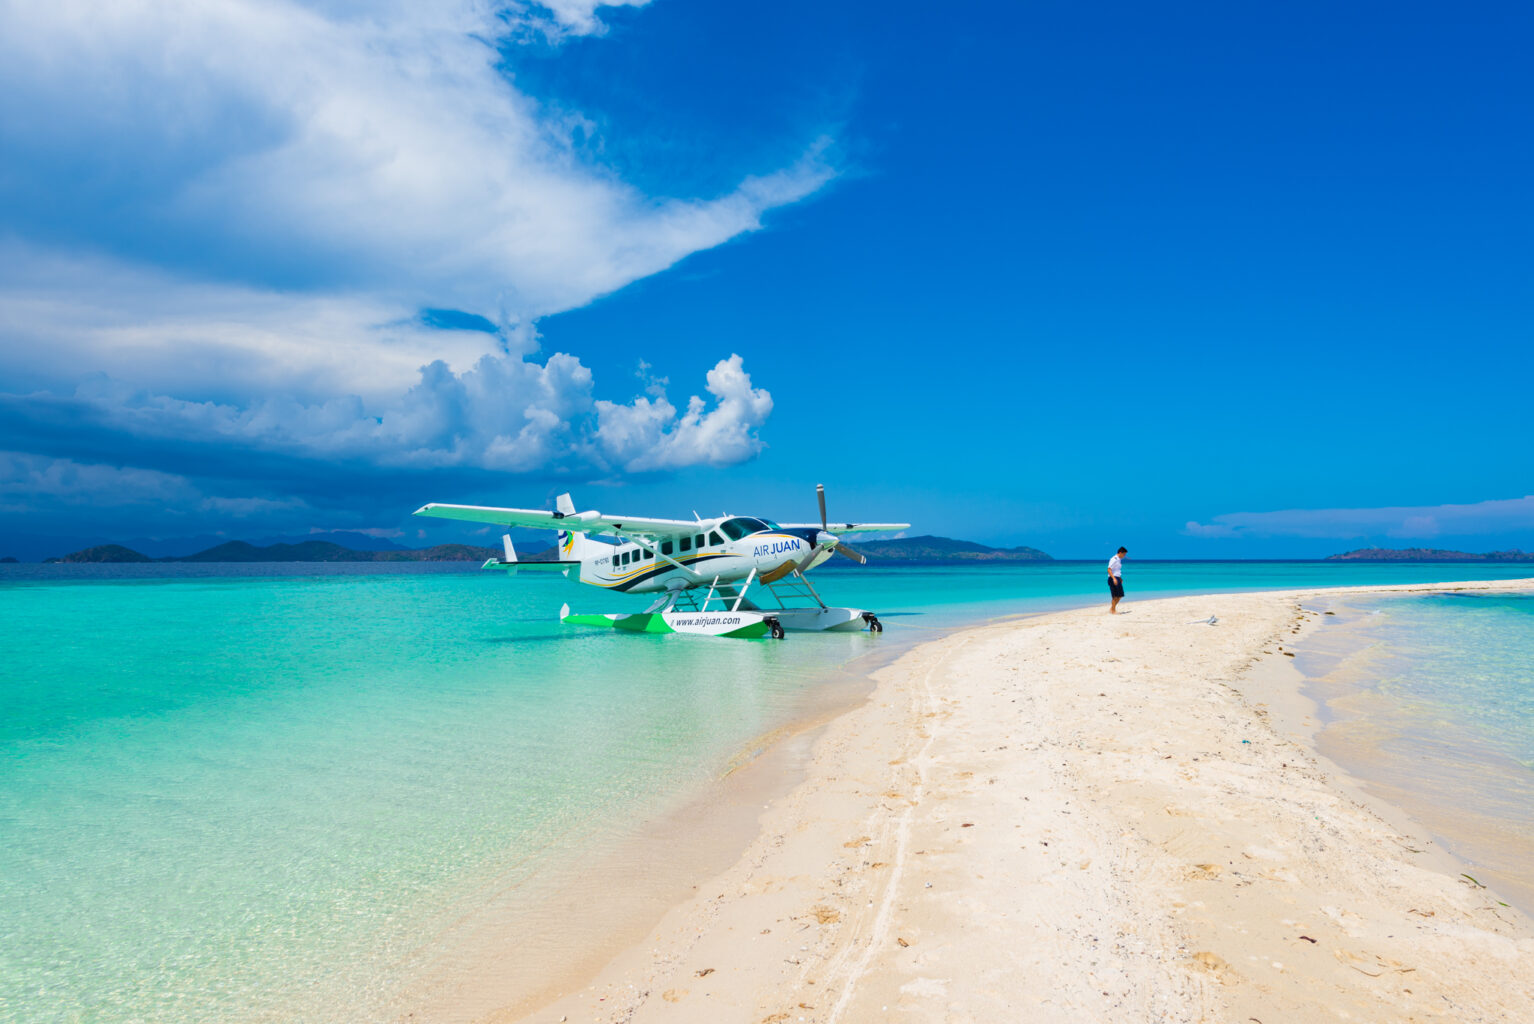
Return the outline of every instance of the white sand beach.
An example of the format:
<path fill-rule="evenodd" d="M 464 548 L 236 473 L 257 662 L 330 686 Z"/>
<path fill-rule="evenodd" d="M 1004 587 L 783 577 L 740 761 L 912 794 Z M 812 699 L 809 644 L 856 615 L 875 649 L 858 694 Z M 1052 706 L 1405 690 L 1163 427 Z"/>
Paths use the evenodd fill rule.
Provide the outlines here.
<path fill-rule="evenodd" d="M 533 1012 L 475 1010 L 471 1019 L 585 1022 L 1142 1021 L 1534 1021 L 1534 924 L 1459 873 L 1460 867 L 1393 808 L 1371 801 L 1309 745 L 1315 722 L 1287 653 L 1322 616 L 1302 610 L 1313 590 L 1174 598 L 1126 603 L 1117 617 L 1093 607 L 971 629 L 916 648 L 881 673 L 870 701 L 823 729 L 804 781 L 761 813 L 762 832 L 738 862 L 667 913 L 644 939 L 567 993 Z M 1371 590 L 1530 589 L 1534 581 Z"/>

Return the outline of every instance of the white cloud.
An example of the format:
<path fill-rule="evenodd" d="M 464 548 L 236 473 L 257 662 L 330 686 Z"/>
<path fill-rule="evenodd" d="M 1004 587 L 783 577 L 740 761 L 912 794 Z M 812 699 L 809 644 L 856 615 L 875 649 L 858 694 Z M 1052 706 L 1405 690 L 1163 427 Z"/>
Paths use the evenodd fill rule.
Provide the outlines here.
<path fill-rule="evenodd" d="M 1534 495 L 1520 498 L 1491 500 L 1474 503 L 1427 506 L 1398 506 L 1374 508 L 1307 509 L 1224 514 L 1213 517 L 1210 523 L 1188 522 L 1183 530 L 1186 535 L 1213 538 L 1290 536 L 1323 539 L 1342 539 L 1374 536 L 1426 540 L 1441 535 L 1456 536 L 1486 534 L 1512 530 L 1534 530 Z"/>
<path fill-rule="evenodd" d="M 650 385 L 655 398 L 638 397 L 625 406 L 598 400 L 596 404 L 599 426 L 595 437 L 601 451 L 616 467 L 632 471 L 663 470 L 695 465 L 728 465 L 745 460 L 764 448 L 756 432 L 770 414 L 773 402 L 767 390 L 753 388 L 740 356 L 721 361 L 707 374 L 707 390 L 717 401 L 712 410 L 700 396 L 691 396 L 686 413 L 680 415 L 664 396 L 663 386 Z"/>
<path fill-rule="evenodd" d="M 212 265 L 223 275 L 264 282 L 306 267 L 311 278 L 390 295 L 400 302 L 468 309 L 507 324 L 578 306 L 760 225 L 764 211 L 813 193 L 832 175 L 818 142 L 777 171 L 747 179 L 726 196 L 692 199 L 647 196 L 581 157 L 568 116 L 546 111 L 502 73 L 500 44 L 549 26 L 559 34 L 588 34 L 602 29 L 593 0 L 556 0 L 546 5 L 459 2 L 307 5 L 279 0 L 131 0 L 105 5 L 84 0 L 0 6 L 0 138 L 15 155 L 9 172 L 44 196 L 57 189 L 60 162 L 92 165 L 106 184 L 78 183 L 83 199 L 158 237 L 116 243 L 118 250 L 182 266 Z"/>
<path fill-rule="evenodd" d="M 280 393 L 312 397 L 345 393 L 376 397 L 405 390 L 417 379 L 421 367 L 439 358 L 458 371 L 466 370 L 483 355 L 504 350 L 532 351 L 537 341 L 530 329 L 495 335 L 477 331 L 433 329 L 420 323 L 416 307 L 370 294 L 299 294 L 249 286 L 193 282 L 162 271 L 95 256 L 70 255 L 10 240 L 0 244 L 0 370 L 44 380 L 78 380 L 83 368 L 144 388 L 170 393 Z"/>
<path fill-rule="evenodd" d="M 67 405 L 131 437 L 226 442 L 237 449 L 353 459 L 378 466 L 651 471 L 736 462 L 756 454 L 772 401 L 733 356 L 708 373 L 707 392 L 679 410 L 666 399 L 666 380 L 645 378 L 645 394 L 624 402 L 596 400 L 591 372 L 571 354 L 537 359 L 537 318 L 580 305 L 761 225 L 765 212 L 813 193 L 834 175 L 819 139 L 722 195 L 697 198 L 644 194 L 590 159 L 592 124 L 573 112 L 547 109 L 514 85 L 515 46 L 605 33 L 601 11 L 645 0 L 452 0 L 428 5 L 397 0 L 126 0 L 40 3 L 0 3 L 0 158 L 5 161 L 4 196 L 36 199 L 42 212 L 0 238 L 0 377 L 12 405 Z M 419 321 L 422 307 L 464 310 L 489 318 L 500 332 L 434 329 Z M 265 499 L 228 498 L 231 510 Z"/>
<path fill-rule="evenodd" d="M 593 374 L 575 357 L 557 352 L 541 363 L 518 356 L 486 355 L 460 374 L 438 360 L 420 369 L 417 383 L 404 392 L 367 400 L 352 394 L 308 402 L 289 395 L 266 396 L 247 403 L 188 400 L 140 389 L 103 375 L 84 381 L 64 403 L 128 437 L 162 440 L 184 439 L 309 458 L 358 460 L 375 466 L 419 469 L 463 467 L 515 473 L 555 467 L 567 472 L 656 471 L 696 465 L 724 466 L 753 457 L 763 446 L 757 432 L 773 408 L 767 390 L 754 388 L 738 354 L 721 361 L 706 375 L 711 402 L 695 394 L 680 413 L 656 384 L 626 404 L 593 399 Z"/>

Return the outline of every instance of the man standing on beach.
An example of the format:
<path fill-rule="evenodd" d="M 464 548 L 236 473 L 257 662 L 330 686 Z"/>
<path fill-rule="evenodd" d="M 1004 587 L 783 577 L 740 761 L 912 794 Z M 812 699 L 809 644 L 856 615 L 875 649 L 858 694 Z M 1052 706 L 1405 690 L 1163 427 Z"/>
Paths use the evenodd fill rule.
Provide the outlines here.
<path fill-rule="evenodd" d="M 1121 546 L 1118 551 L 1108 562 L 1108 583 L 1111 597 L 1110 614 L 1116 614 L 1116 606 L 1124 595 L 1122 579 L 1122 561 L 1128 554 L 1127 548 Z"/>

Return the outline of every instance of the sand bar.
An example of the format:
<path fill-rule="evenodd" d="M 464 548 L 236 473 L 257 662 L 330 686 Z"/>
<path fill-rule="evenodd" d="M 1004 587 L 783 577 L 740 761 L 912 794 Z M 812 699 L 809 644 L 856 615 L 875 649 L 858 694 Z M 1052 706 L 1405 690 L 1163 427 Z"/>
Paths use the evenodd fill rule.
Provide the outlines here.
<path fill-rule="evenodd" d="M 1461 876 L 1457 864 L 1390 808 L 1373 803 L 1308 745 L 1315 723 L 1287 654 L 1321 618 L 1299 610 L 1316 590 L 1172 598 L 1128 604 L 1120 617 L 1087 608 L 972 629 L 920 646 L 881 672 L 869 703 L 835 720 L 819 738 L 804 782 L 762 813 L 762 832 L 739 862 L 666 914 L 648 936 L 574 990 L 523 1019 L 534 1021 L 1250 1021 L 1534 1021 L 1534 924 Z M 1531 589 L 1532 580 L 1368 591 Z"/>

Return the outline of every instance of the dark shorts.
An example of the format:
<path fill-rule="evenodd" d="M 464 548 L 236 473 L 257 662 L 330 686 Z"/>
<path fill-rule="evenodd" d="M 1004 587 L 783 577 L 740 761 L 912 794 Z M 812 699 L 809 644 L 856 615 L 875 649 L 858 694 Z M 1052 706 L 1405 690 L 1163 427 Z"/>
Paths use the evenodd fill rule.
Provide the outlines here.
<path fill-rule="evenodd" d="M 1124 598 L 1124 590 L 1122 580 L 1109 577 L 1108 584 L 1111 596 L 1115 598 Z"/>

